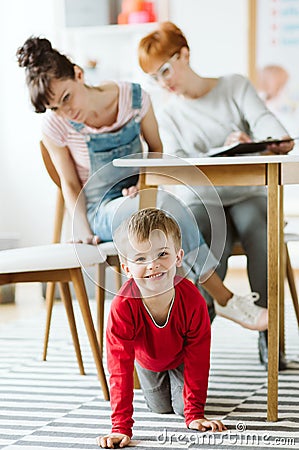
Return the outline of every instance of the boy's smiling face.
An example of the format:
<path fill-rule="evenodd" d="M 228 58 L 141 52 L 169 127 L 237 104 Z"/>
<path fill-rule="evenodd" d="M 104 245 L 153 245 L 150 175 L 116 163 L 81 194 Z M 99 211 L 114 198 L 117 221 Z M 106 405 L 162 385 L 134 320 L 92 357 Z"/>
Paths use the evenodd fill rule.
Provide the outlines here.
<path fill-rule="evenodd" d="M 126 262 L 121 265 L 127 276 L 134 278 L 138 286 L 143 297 L 145 298 L 159 295 L 173 288 L 174 284 L 174 277 L 176 273 L 176 268 L 181 266 L 183 255 L 183 249 L 176 249 L 173 240 L 171 236 L 166 236 L 162 231 L 157 229 L 151 232 L 150 239 L 140 242 L 133 238 L 129 238 L 127 246 Z"/>

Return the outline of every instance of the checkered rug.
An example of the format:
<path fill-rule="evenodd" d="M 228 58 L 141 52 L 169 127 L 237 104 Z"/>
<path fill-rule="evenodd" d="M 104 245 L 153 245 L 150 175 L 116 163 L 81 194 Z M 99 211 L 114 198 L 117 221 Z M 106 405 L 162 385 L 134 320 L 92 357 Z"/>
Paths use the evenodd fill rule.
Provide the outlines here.
<path fill-rule="evenodd" d="M 41 361 L 43 335 L 45 316 L 44 311 L 32 317 L 2 326 L 0 332 L 0 448 L 7 450 L 21 450 L 96 449 L 95 439 L 98 435 L 108 433 L 110 428 L 110 406 L 103 398 L 81 318 L 75 302 L 75 308 L 85 367 L 87 376 L 79 376 L 63 305 L 58 302 L 54 309 L 47 363 Z M 299 448 L 299 362 L 290 362 L 290 369 L 279 374 L 279 422 L 271 423 L 266 421 L 267 373 L 258 361 L 257 342 L 257 333 L 246 330 L 224 319 L 216 318 L 212 327 L 212 357 L 206 417 L 222 419 L 229 429 L 223 433 L 197 433 L 185 428 L 183 419 L 175 415 L 160 415 L 149 412 L 145 405 L 141 391 L 136 390 L 134 401 L 134 435 L 131 445 L 141 449 L 171 448 L 176 450 L 187 448 L 237 449 L 242 448 Z M 299 359 L 298 332 L 291 303 L 287 308 L 286 321 L 287 325 L 286 336 L 287 357 L 291 360 Z M 91 302 L 93 313 L 95 305 Z"/>

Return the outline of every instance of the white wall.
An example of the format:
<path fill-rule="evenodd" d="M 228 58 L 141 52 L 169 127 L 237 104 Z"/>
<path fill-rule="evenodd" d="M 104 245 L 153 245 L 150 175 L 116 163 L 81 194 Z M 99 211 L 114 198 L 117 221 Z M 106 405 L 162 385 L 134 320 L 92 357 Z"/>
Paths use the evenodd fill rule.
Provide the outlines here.
<path fill-rule="evenodd" d="M 55 0 L 11 0 L 0 2 L 0 40 L 1 50 L 0 93 L 1 102 L 0 109 L 1 126 L 0 141 L 0 178 L 1 182 L 0 197 L 0 236 L 2 232 L 17 233 L 21 238 L 20 243 L 24 245 L 49 241 L 52 235 L 53 219 L 54 189 L 46 174 L 41 161 L 39 149 L 40 129 L 40 116 L 34 113 L 30 105 L 26 88 L 24 70 L 18 67 L 15 56 L 17 48 L 31 35 L 45 35 L 54 40 L 56 36 Z"/>
<path fill-rule="evenodd" d="M 197 71 L 203 76 L 218 76 L 234 72 L 238 72 L 247 75 L 247 0 L 176 0 L 170 0 L 169 4 L 170 8 L 170 19 L 180 27 L 186 35 L 191 51 L 191 63 L 196 71 Z"/>

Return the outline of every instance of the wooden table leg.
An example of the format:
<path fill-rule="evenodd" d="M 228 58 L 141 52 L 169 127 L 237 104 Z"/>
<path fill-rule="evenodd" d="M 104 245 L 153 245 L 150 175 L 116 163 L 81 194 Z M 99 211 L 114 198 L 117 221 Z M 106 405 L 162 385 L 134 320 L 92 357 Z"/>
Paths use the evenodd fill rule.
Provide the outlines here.
<path fill-rule="evenodd" d="M 139 210 L 150 207 L 156 207 L 157 193 L 157 186 L 151 186 L 146 184 L 146 176 L 145 171 L 141 169 L 140 173 L 140 177 L 139 184 L 140 185 L 139 192 Z"/>
<path fill-rule="evenodd" d="M 269 314 L 268 337 L 268 398 L 267 421 L 277 421 L 278 417 L 278 361 L 279 339 L 279 316 L 280 272 L 279 268 L 280 264 L 280 257 L 279 253 L 280 247 L 280 203 L 279 199 L 280 195 L 279 184 L 279 164 L 268 164 L 267 169 L 268 199 L 268 308 Z"/>

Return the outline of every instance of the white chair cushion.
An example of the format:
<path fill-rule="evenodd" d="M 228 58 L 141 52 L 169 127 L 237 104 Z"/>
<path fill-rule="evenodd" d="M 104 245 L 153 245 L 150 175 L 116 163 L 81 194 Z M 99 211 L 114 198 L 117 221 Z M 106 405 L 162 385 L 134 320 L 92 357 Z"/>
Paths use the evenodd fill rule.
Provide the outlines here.
<path fill-rule="evenodd" d="M 55 270 L 82 267 L 86 267 L 105 262 L 108 255 L 113 255 L 117 254 L 112 241 L 95 246 L 84 244 L 61 243 L 21 248 L 0 251 L 0 273 L 9 273 L 26 272 Z"/>
<path fill-rule="evenodd" d="M 100 247 L 101 251 L 105 252 L 106 256 L 109 256 L 118 255 L 118 253 L 115 247 L 113 242 L 111 241 L 103 243 L 102 243 L 97 246 Z"/>
<path fill-rule="evenodd" d="M 286 232 L 284 234 L 284 239 L 285 243 L 292 242 L 298 242 L 299 240 L 299 234 L 294 233 L 290 233 Z"/>

